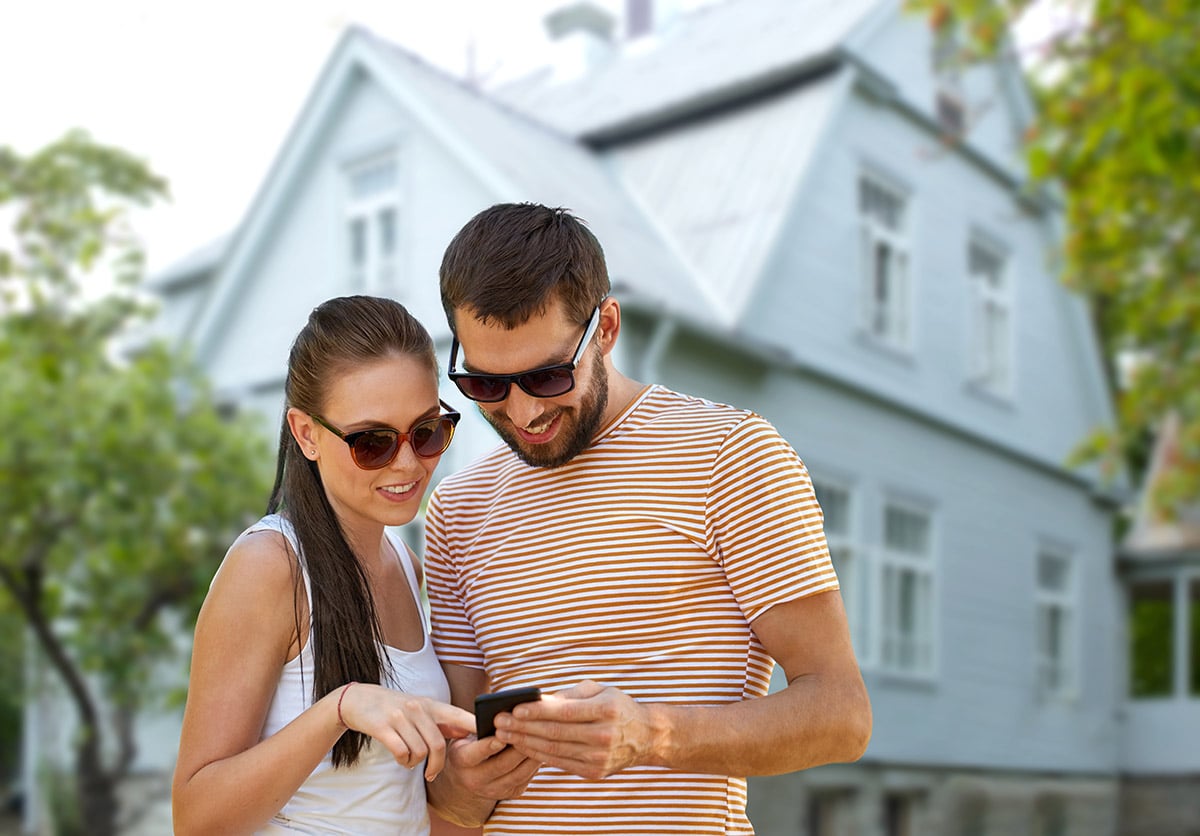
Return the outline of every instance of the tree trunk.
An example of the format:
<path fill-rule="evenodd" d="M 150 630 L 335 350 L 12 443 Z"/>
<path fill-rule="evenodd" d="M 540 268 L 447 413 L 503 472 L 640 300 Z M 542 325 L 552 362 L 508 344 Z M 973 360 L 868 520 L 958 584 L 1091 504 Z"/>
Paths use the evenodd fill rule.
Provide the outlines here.
<path fill-rule="evenodd" d="M 112 773 L 105 769 L 100 757 L 100 741 L 94 729 L 88 729 L 80 746 L 76 763 L 76 779 L 79 797 L 80 836 L 116 836 L 116 782 Z"/>
<path fill-rule="evenodd" d="M 22 563 L 25 568 L 21 576 L 0 564 L 0 582 L 13 593 L 50 664 L 58 672 L 77 711 L 80 729 L 75 772 L 78 805 L 80 836 L 115 836 L 118 801 L 116 795 L 117 772 L 104 769 L 102 754 L 100 719 L 95 700 L 81 672 L 47 619 L 41 605 L 44 579 L 39 560 L 29 557 Z M 49 547 L 43 542 L 38 548 L 43 551 Z M 52 815 L 61 816 L 63 811 L 52 811 Z"/>
<path fill-rule="evenodd" d="M 80 836 L 115 836 L 118 805 L 116 794 L 116 781 L 114 775 L 104 768 L 101 758 L 99 740 L 94 728 L 85 731 L 76 759 L 76 783 L 79 802 L 80 824 Z"/>

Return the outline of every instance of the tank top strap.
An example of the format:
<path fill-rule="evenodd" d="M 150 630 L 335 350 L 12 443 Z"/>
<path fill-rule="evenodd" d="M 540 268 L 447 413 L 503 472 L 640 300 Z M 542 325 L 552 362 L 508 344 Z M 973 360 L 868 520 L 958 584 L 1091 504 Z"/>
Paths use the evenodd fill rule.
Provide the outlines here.
<path fill-rule="evenodd" d="M 312 610 L 312 590 L 304 556 L 300 548 L 298 538 L 291 522 L 279 514 L 272 514 L 263 517 L 256 523 L 246 530 L 247 534 L 259 531 L 270 530 L 280 533 L 286 540 L 297 557 L 308 603 L 310 614 Z"/>

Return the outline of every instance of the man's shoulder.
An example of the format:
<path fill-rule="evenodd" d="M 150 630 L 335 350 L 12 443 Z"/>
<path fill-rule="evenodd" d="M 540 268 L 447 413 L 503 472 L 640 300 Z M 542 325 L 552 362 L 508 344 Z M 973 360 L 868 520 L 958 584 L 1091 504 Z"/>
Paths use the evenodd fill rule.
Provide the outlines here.
<path fill-rule="evenodd" d="M 694 427 L 707 426 L 728 431 L 750 419 L 762 420 L 760 416 L 750 410 L 699 396 L 682 393 L 660 386 L 655 386 L 643 403 L 643 414 L 647 420 L 655 422 L 674 422 Z"/>

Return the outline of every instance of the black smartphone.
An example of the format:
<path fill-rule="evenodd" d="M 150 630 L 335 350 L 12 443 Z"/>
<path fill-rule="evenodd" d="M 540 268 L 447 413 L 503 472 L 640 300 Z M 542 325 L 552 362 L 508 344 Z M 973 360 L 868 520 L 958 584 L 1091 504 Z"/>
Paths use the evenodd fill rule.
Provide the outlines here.
<path fill-rule="evenodd" d="M 540 700 L 540 689 L 536 687 L 521 687 L 478 695 L 475 700 L 475 710 L 477 729 L 477 737 L 481 739 L 495 735 L 494 719 L 499 713 L 510 710 L 520 703 Z"/>

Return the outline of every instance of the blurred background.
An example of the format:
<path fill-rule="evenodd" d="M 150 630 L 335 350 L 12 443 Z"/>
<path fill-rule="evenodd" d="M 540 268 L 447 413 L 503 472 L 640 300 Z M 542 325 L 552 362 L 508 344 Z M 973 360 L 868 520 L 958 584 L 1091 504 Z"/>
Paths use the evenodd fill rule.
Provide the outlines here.
<path fill-rule="evenodd" d="M 314 305 L 331 296 L 362 292 L 397 297 L 431 329 L 444 360 L 450 340 L 435 286 L 442 249 L 466 220 L 491 203 L 528 200 L 571 208 L 598 234 L 625 317 L 615 363 L 631 377 L 759 411 L 779 428 L 810 468 L 875 714 L 874 737 L 863 761 L 750 781 L 750 816 L 763 836 L 1200 834 L 1200 252 L 1195 245 L 1200 201 L 1200 0 L 946 0 L 609 0 L 216 2 L 194 7 L 130 0 L 101 4 L 55 1 L 0 8 L 0 518 L 0 834 L 169 834 L 169 794 L 194 616 L 227 544 L 266 505 L 288 345 Z M 438 474 L 453 472 L 497 440 L 448 382 L 442 394 L 465 418 Z M 404 532 L 420 554 L 420 520 Z"/>

